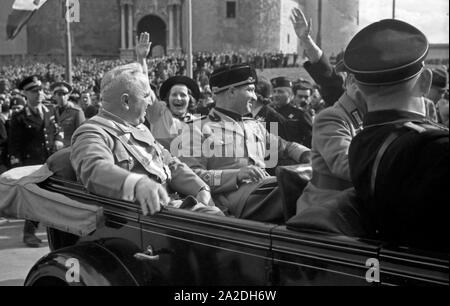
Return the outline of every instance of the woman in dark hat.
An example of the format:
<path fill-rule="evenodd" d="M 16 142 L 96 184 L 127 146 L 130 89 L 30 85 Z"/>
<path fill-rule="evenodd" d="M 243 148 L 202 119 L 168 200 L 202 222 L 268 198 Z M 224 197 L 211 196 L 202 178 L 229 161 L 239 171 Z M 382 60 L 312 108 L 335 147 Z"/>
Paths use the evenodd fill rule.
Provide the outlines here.
<path fill-rule="evenodd" d="M 194 119 L 193 115 L 189 111 L 190 106 L 200 97 L 200 91 L 196 82 L 190 78 L 183 76 L 175 76 L 165 81 L 160 88 L 160 98 L 163 100 L 153 104 L 147 111 L 147 120 L 151 131 L 154 137 L 166 148 L 170 150 L 170 142 L 179 135 L 185 123 Z"/>

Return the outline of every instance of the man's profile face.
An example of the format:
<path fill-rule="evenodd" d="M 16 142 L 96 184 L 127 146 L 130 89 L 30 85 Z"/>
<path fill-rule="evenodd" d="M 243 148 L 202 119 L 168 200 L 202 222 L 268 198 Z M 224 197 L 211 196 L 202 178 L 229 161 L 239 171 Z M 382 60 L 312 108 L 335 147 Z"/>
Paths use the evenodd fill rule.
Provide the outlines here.
<path fill-rule="evenodd" d="M 255 91 L 255 85 L 252 84 L 248 85 L 242 86 L 235 88 L 229 106 L 229 110 L 230 110 L 241 115 L 244 115 L 252 112 L 252 105 L 257 101 L 257 97 Z"/>
<path fill-rule="evenodd" d="M 275 89 L 274 88 L 272 98 L 273 96 L 273 101 L 275 105 L 281 107 L 286 105 L 289 104 L 292 98 L 292 89 L 288 87 L 280 87 Z"/>
<path fill-rule="evenodd" d="M 129 101 L 128 103 L 129 107 L 128 116 L 128 120 L 132 125 L 137 126 L 144 123 L 146 115 L 147 108 L 155 102 L 156 97 L 149 84 L 147 77 L 143 74 L 136 77 L 136 85 L 133 91 L 129 93 Z"/>

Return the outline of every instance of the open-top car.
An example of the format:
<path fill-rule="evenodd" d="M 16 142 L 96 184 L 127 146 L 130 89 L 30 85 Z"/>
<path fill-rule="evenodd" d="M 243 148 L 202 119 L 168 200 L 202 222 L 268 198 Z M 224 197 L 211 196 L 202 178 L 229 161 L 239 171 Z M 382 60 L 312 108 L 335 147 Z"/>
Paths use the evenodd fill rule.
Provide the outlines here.
<path fill-rule="evenodd" d="M 449 285 L 449 254 L 419 250 L 392 245 L 379 241 L 347 236 L 319 225 L 314 226 L 310 221 L 290 221 L 285 224 L 269 224 L 228 217 L 215 216 L 181 209 L 166 209 L 153 216 L 143 216 L 139 204 L 100 197 L 89 193 L 78 183 L 53 175 L 34 186 L 46 195 L 60 195 L 67 202 L 79 203 L 80 209 L 72 208 L 70 212 L 74 218 L 82 218 L 85 223 L 78 232 L 74 229 L 80 224 L 50 224 L 45 220 L 38 220 L 48 226 L 48 238 L 51 252 L 36 263 L 26 278 L 25 286 L 56 285 L 144 285 L 223 286 L 256 285 L 260 286 L 315 285 Z M 297 197 L 302 188 L 297 188 L 296 194 L 284 194 L 285 201 Z M 37 209 L 28 209 L 29 213 L 26 217 L 45 214 Z M 292 213 L 286 204 L 286 218 L 292 218 Z M 57 210 L 47 209 L 49 214 L 64 214 Z M 63 215 L 57 220 L 65 220 Z"/>

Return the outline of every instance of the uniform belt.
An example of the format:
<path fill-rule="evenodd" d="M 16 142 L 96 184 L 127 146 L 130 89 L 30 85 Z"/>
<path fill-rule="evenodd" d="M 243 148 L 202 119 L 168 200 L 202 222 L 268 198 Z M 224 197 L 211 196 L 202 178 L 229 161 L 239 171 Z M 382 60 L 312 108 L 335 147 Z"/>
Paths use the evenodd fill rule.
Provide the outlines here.
<path fill-rule="evenodd" d="M 322 189 L 335 190 L 342 191 L 347 189 L 353 187 L 352 183 L 346 180 L 322 174 L 315 172 L 313 172 L 313 176 L 311 180 L 311 183 L 318 188 Z"/>

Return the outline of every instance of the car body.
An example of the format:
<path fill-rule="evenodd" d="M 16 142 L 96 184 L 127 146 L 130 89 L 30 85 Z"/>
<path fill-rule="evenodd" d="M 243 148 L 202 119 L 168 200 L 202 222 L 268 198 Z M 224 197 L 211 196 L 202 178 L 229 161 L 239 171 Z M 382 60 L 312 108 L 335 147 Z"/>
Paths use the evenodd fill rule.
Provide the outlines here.
<path fill-rule="evenodd" d="M 27 276 L 25 286 L 52 285 L 125 285 L 148 286 L 255 286 L 350 285 L 372 286 L 385 285 L 449 285 L 449 254 L 432 253 L 389 246 L 381 242 L 348 237 L 308 230 L 293 230 L 283 225 L 269 224 L 227 217 L 220 217 L 176 209 L 165 210 L 153 216 L 143 216 L 137 204 L 100 197 L 87 193 L 81 185 L 55 178 L 51 178 L 40 184 L 41 188 L 62 194 L 81 203 L 103 206 L 105 224 L 86 237 L 80 237 L 53 229 L 48 230 L 49 243 L 52 252 L 37 262 Z M 77 277 L 67 279 L 75 266 Z"/>

